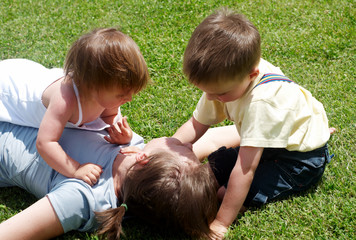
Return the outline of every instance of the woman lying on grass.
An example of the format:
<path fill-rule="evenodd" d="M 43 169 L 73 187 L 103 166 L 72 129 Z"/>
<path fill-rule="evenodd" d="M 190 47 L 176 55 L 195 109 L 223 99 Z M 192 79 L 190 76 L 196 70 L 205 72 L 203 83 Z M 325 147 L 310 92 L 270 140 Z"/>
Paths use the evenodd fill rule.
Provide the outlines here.
<path fill-rule="evenodd" d="M 99 233 L 110 239 L 119 238 L 121 230 L 121 221 L 127 209 L 130 213 L 162 228 L 174 228 L 178 230 L 182 230 L 191 235 L 200 237 L 209 235 L 209 224 L 214 218 L 217 212 L 216 182 L 208 166 L 200 164 L 193 152 L 190 145 L 183 145 L 178 140 L 171 138 L 162 138 L 153 140 L 144 147 L 142 152 L 135 154 L 119 154 L 121 147 L 107 144 L 103 137 L 106 133 L 84 131 L 73 129 L 65 129 L 60 143 L 64 150 L 84 164 L 90 162 L 101 165 L 104 169 L 97 184 L 93 187 L 80 180 L 63 176 L 49 167 L 39 155 L 35 145 L 38 129 L 0 122 L 0 187 L 18 186 L 33 194 L 40 199 L 36 203 L 0 224 L 0 239 L 48 239 L 72 230 L 87 231 L 92 231 L 98 228 L 97 219 L 102 223 Z M 131 144 L 137 146 L 144 146 L 142 138 L 134 134 Z"/>
<path fill-rule="evenodd" d="M 141 150 L 129 148 L 121 149 L 121 146 L 108 145 L 103 138 L 104 134 L 66 128 L 60 143 L 65 150 L 74 155 L 82 162 L 95 162 L 104 168 L 98 184 L 92 187 L 80 180 L 67 178 L 51 169 L 39 156 L 35 147 L 37 129 L 0 122 L 0 187 L 19 186 L 41 199 L 15 216 L 0 224 L 0 239 L 46 239 L 60 235 L 71 230 L 92 231 L 98 227 L 97 219 L 100 223 L 99 233 L 109 239 L 119 239 L 121 231 L 121 221 L 127 210 L 132 214 L 150 223 L 165 229 L 170 228 L 183 231 L 195 237 L 206 237 L 210 234 L 209 225 L 217 214 L 217 188 L 221 186 L 219 193 L 220 201 L 223 197 L 224 189 L 233 166 L 230 160 L 234 158 L 235 150 L 240 140 L 234 126 L 212 128 L 192 146 L 181 142 L 173 138 L 161 138 L 152 140 Z M 141 137 L 134 135 L 130 145 L 140 147 L 144 145 Z M 216 149 L 218 150 L 208 157 L 210 164 L 199 164 L 203 159 Z M 315 178 L 320 179 L 325 167 L 324 163 L 321 171 Z M 226 158 L 216 158 L 224 153 Z M 213 175 L 209 165 L 211 165 L 215 176 Z M 227 148 L 218 149 L 223 145 Z M 278 198 L 278 196 L 267 201 Z"/>

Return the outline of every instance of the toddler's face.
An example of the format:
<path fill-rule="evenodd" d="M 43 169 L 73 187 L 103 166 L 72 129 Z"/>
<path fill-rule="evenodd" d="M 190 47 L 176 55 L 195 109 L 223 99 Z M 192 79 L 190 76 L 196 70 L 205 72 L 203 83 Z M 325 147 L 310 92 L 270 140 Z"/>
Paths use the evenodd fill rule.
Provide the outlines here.
<path fill-rule="evenodd" d="M 109 109 L 118 107 L 132 100 L 132 99 L 134 92 L 133 90 L 126 90 L 115 88 L 108 90 L 98 90 L 95 97 L 97 101 L 100 105 L 106 109 Z"/>
<path fill-rule="evenodd" d="M 234 101 L 242 97 L 248 88 L 252 81 L 249 76 L 248 76 L 241 81 L 232 80 L 220 81 L 219 83 L 201 84 L 196 85 L 198 88 L 205 92 L 208 100 L 217 100 L 221 102 L 229 102 Z"/>

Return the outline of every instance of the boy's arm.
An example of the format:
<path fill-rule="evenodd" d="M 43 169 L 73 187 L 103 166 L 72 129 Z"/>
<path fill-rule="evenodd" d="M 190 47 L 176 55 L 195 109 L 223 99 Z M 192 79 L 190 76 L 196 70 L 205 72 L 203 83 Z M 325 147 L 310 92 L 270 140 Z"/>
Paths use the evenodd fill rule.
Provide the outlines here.
<path fill-rule="evenodd" d="M 181 126 L 172 137 L 179 139 L 182 143 L 194 143 L 208 130 L 210 126 L 202 124 L 199 122 L 193 117 L 191 117 L 188 121 Z"/>
<path fill-rule="evenodd" d="M 67 101 L 64 99 L 54 97 L 49 104 L 40 126 L 37 137 L 36 144 L 37 149 L 42 158 L 46 161 L 49 166 L 65 176 L 80 179 L 91 185 L 95 184 L 100 176 L 102 170 L 100 166 L 95 164 L 87 164 L 81 165 L 67 154 L 65 152 L 59 144 L 58 142 L 63 132 L 65 125 L 70 118 L 73 112 L 73 102 Z"/>
<path fill-rule="evenodd" d="M 217 215 L 214 221 L 210 226 L 212 232 L 211 239 L 222 239 L 228 228 L 236 218 L 239 211 L 243 205 L 243 203 L 247 195 L 254 176 L 255 171 L 259 163 L 263 150 L 263 148 L 248 147 L 244 146 L 240 148 L 238 157 L 235 165 L 231 173 L 229 180 L 227 189 L 222 203 L 220 207 Z"/>

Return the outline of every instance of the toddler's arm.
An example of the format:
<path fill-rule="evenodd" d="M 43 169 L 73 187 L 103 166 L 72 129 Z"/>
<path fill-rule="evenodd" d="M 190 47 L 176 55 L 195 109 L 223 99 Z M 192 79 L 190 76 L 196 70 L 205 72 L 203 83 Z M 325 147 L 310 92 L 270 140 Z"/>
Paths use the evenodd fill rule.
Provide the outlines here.
<path fill-rule="evenodd" d="M 108 124 L 112 126 L 106 129 L 108 131 L 109 135 L 104 137 L 109 143 L 114 144 L 126 144 L 130 143 L 131 139 L 132 139 L 133 133 L 127 121 L 127 117 L 120 118 L 122 119 L 116 122 L 116 118 L 118 114 L 118 108 L 115 108 L 111 109 L 105 109 L 101 115 L 102 120 Z"/>
<path fill-rule="evenodd" d="M 116 123 L 114 122 L 116 117 L 118 113 L 118 109 L 116 106 L 115 108 L 109 109 L 105 109 L 100 116 L 101 119 L 106 123 L 110 125 L 112 125 Z"/>
<path fill-rule="evenodd" d="M 104 139 L 110 143 L 113 144 L 117 144 L 121 145 L 122 144 L 129 144 L 133 136 L 133 133 L 127 121 L 127 117 L 126 116 L 122 118 L 122 122 L 118 122 L 106 129 L 108 131 L 109 135 L 110 136 L 104 136 Z"/>
<path fill-rule="evenodd" d="M 232 223 L 235 219 L 247 195 L 254 176 L 255 171 L 259 163 L 263 150 L 263 148 L 246 147 L 240 147 L 239 154 L 235 165 L 231 173 L 228 186 L 222 203 L 220 207 L 217 215 L 214 221 L 210 226 L 212 232 L 211 239 L 222 239 L 228 228 Z"/>
<path fill-rule="evenodd" d="M 210 126 L 202 124 L 199 122 L 193 117 L 190 118 L 190 119 L 179 128 L 173 136 L 173 137 L 178 139 L 183 143 L 194 143 L 207 131 Z"/>
<path fill-rule="evenodd" d="M 73 112 L 73 102 L 67 101 L 60 99 L 51 99 L 51 101 L 44 116 L 39 129 L 36 142 L 37 149 L 42 158 L 46 161 L 48 165 L 66 177 L 70 177 L 80 179 L 91 185 L 95 184 L 99 178 L 102 171 L 101 166 L 89 163 L 87 164 L 81 165 L 67 154 L 65 152 L 59 144 L 58 142 L 63 132 L 65 125 L 70 118 Z"/>

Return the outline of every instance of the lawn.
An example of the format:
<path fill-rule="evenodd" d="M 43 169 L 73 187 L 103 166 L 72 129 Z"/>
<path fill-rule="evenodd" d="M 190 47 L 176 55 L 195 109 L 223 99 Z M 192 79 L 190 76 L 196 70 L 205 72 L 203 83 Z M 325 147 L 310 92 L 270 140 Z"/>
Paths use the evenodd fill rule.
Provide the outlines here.
<path fill-rule="evenodd" d="M 315 0 L 311 1 L 291 0 L 260 0 L 256 1 L 228 0 L 163 1 L 153 0 L 142 1 L 134 0 L 113 1 L 107 0 L 68 1 L 62 0 L 43 1 L 31 0 L 1 0 L 0 5 L 0 59 L 15 58 L 26 58 L 39 62 L 48 67 L 61 67 L 68 49 L 73 41 L 81 35 L 96 27 L 120 26 L 121 30 L 132 37 L 138 44 L 148 65 L 153 84 L 122 107 L 123 114 L 128 116 L 132 129 L 148 140 L 156 137 L 172 135 L 191 115 L 201 94 L 200 90 L 189 85 L 181 70 L 183 52 L 193 30 L 205 17 L 221 6 L 227 6 L 246 15 L 257 27 L 261 33 L 263 58 L 280 67 L 285 74 L 309 90 L 319 100 L 323 103 L 328 115 L 330 125 L 338 129 L 329 142 L 330 150 L 335 156 L 327 167 L 321 182 L 316 188 L 293 198 L 269 204 L 261 209 L 252 209 L 242 216 L 238 217 L 237 222 L 231 226 L 227 239 L 354 239 L 356 235 L 356 201 L 355 172 L 356 132 L 355 27 L 356 5 L 354 0 Z M 22 210 L 35 201 L 31 195 L 17 188 L 0 189 L 0 222 Z M 126 239 L 181 239 L 185 236 L 156 231 L 137 221 L 125 223 Z M 94 234 L 73 232 L 65 234 L 57 239 L 98 239 Z"/>

